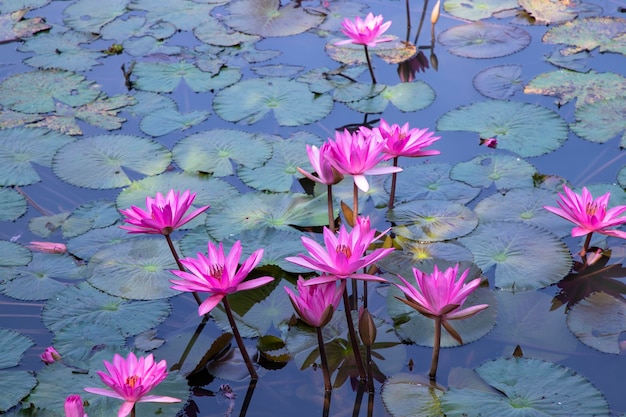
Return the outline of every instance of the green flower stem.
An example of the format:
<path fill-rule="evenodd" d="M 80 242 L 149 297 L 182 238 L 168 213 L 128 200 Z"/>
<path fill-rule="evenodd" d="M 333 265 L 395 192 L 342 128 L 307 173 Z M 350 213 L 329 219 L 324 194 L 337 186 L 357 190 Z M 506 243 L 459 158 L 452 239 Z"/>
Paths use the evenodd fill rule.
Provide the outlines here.
<path fill-rule="evenodd" d="M 237 327 L 231 310 L 226 296 L 222 299 L 229 322 L 242 356 L 245 362 L 249 372 L 252 380 L 258 379 L 257 374 L 253 366 L 250 358 Z"/>
<path fill-rule="evenodd" d="M 350 303 L 347 290 L 348 289 L 344 288 L 343 297 L 344 305 L 344 309 L 346 316 L 349 337 L 356 363 L 359 374 L 360 379 L 364 381 L 366 380 L 366 374 L 360 353 L 359 345 L 355 330 L 351 312 Z"/>
<path fill-rule="evenodd" d="M 179 257 L 169 234 L 164 234 L 171 252 L 178 266 L 179 270 L 184 271 L 186 271 L 184 267 L 180 261 Z M 202 301 L 197 293 L 194 291 L 192 293 L 198 305 L 202 305 Z"/>
<path fill-rule="evenodd" d="M 372 83 L 374 84 L 378 84 L 377 83 L 373 70 L 371 62 L 369 55 L 368 49 L 367 45 L 364 45 L 365 53 L 369 71 L 372 79 Z"/>
<path fill-rule="evenodd" d="M 332 387 L 328 365 L 325 349 L 323 337 L 322 332 L 322 327 L 316 327 L 316 330 L 318 342 L 321 361 L 322 365 L 322 369 L 324 378 L 325 391 L 328 392 L 332 390 Z"/>
<path fill-rule="evenodd" d="M 392 178 L 390 194 L 388 206 L 388 209 L 393 209 L 394 205 L 396 186 L 397 173 L 395 172 L 393 173 L 392 174 Z M 398 158 L 397 156 L 393 158 L 393 166 L 396 167 L 398 166 Z"/>
<path fill-rule="evenodd" d="M 434 320 L 434 337 L 433 352 L 431 366 L 429 373 L 430 380 L 436 380 L 436 376 L 438 364 L 441 336 L 442 316 L 436 316 Z"/>
<path fill-rule="evenodd" d="M 372 362 L 371 347 L 368 345 L 366 345 L 366 359 L 367 363 L 368 383 L 368 391 L 370 395 L 374 393 L 373 369 Z"/>
<path fill-rule="evenodd" d="M 131 410 L 130 417 L 136 417 L 136 413 L 135 406 L 137 404 L 133 405 L 132 409 Z"/>
<path fill-rule="evenodd" d="M 324 400 L 323 412 L 322 417 L 329 417 L 330 415 L 330 403 L 332 394 L 332 390 L 327 390 L 329 391 L 325 391 Z"/>
<path fill-rule="evenodd" d="M 332 233 L 335 233 L 334 209 L 333 207 L 332 184 L 328 184 L 327 187 L 328 210 L 328 212 L 329 228 Z"/>
<path fill-rule="evenodd" d="M 356 220 L 358 216 L 358 208 L 359 210 L 358 203 L 358 188 L 355 182 L 353 185 L 353 220 L 356 225 Z"/>
<path fill-rule="evenodd" d="M 580 252 L 580 256 L 582 257 L 584 263 L 586 263 L 586 254 L 588 250 L 591 239 L 593 232 L 591 232 L 586 235 L 585 243 L 584 241 L 583 247 Z"/>

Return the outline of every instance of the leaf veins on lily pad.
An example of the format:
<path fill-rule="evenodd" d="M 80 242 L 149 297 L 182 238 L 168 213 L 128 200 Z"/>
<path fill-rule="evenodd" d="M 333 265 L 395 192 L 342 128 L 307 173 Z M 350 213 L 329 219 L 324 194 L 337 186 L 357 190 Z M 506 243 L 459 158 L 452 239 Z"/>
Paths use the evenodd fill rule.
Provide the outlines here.
<path fill-rule="evenodd" d="M 561 44 L 572 45 L 566 50 L 562 51 L 563 56 L 579 52 L 585 50 L 590 51 L 596 48 L 601 52 L 614 52 L 626 55 L 626 19 L 614 17 L 590 17 L 592 18 L 578 19 L 552 28 L 544 34 L 542 41 L 551 44 Z"/>
<path fill-rule="evenodd" d="M 192 127 L 206 120 L 210 114 L 208 111 L 194 111 L 187 113 L 181 113 L 176 110 L 167 108 L 163 108 L 157 110 L 152 113 L 145 116 L 140 123 L 140 129 L 147 134 L 155 137 L 162 136 L 175 131 L 183 131 Z"/>
<path fill-rule="evenodd" d="M 311 93 L 306 84 L 282 78 L 275 77 L 262 79 L 250 79 L 242 81 L 218 92 L 213 100 L 213 107 L 218 116 L 228 121 L 249 124 L 253 124 L 263 118 L 272 111 L 280 126 L 297 126 L 312 123 L 328 115 L 333 107 L 333 100 L 328 94 L 316 95 Z"/>
<path fill-rule="evenodd" d="M 188 0 L 171 0 L 167 1 L 155 0 L 134 0 L 129 4 L 129 9 L 134 10 L 145 10 L 147 13 L 147 18 L 149 22 L 168 22 L 174 25 L 178 30 L 185 31 L 190 31 L 199 26 L 212 19 L 211 14 L 212 10 L 223 1 L 203 1 L 199 2 Z"/>
<path fill-rule="evenodd" d="M 508 99 L 516 93 L 523 90 L 523 83 L 521 78 L 522 70 L 522 65 L 501 65 L 487 68 L 481 71 L 474 77 L 473 84 L 479 93 L 489 98 L 503 100 Z"/>
<path fill-rule="evenodd" d="M 496 154 L 478 155 L 470 161 L 457 163 L 452 169 L 450 173 L 450 178 L 458 181 L 462 181 L 474 187 L 489 188 L 493 183 L 499 191 L 514 188 L 529 187 L 533 187 L 533 176 L 536 172 L 536 168 L 526 161 L 509 155 Z"/>
<path fill-rule="evenodd" d="M 557 0 L 519 0 L 519 5 L 523 7 L 535 20 L 539 24 L 557 24 L 566 22 L 574 19 L 577 15 L 578 7 L 581 2 L 573 2 Z"/>
<path fill-rule="evenodd" d="M 518 4 L 517 0 L 445 0 L 442 8 L 451 15 L 459 18 L 473 21 L 485 19 L 490 17 L 495 13 L 505 10 L 518 8 Z"/>
<path fill-rule="evenodd" d="M 528 46 L 531 40 L 531 36 L 527 31 L 515 26 L 508 26 L 485 23 L 481 21 L 453 27 L 441 33 L 438 37 L 438 42 L 447 47 L 452 54 L 464 57 L 473 58 L 493 58 L 500 57 L 512 54 L 521 50 Z"/>
<path fill-rule="evenodd" d="M 154 62 L 138 62 L 131 73 L 137 78 L 134 84 L 137 89 L 155 92 L 173 92 L 183 79 L 188 87 L 195 92 L 206 92 L 214 90 L 218 90 L 237 82 L 241 76 L 241 72 L 237 69 L 231 68 L 224 68 L 216 75 L 201 70 L 193 64 L 185 62 L 172 63 Z"/>
<path fill-rule="evenodd" d="M 498 147 L 515 152 L 524 157 L 535 157 L 558 149 L 567 138 L 568 132 L 567 124 L 557 113 L 544 107 L 528 103 L 508 101 L 492 101 L 478 102 L 452 110 L 445 114 L 438 120 L 436 129 L 440 131 L 455 130 L 465 130 L 477 132 L 480 138 L 489 138 L 496 137 L 498 141 Z"/>
<path fill-rule="evenodd" d="M 131 185 L 133 172 L 145 175 L 155 175 L 164 171 L 171 161 L 170 151 L 158 143 L 148 139 L 129 135 L 101 135 L 91 137 L 73 142 L 60 149 L 54 157 L 53 168 L 54 173 L 68 183 L 81 187 L 97 189 L 116 188 Z"/>
<path fill-rule="evenodd" d="M 265 37 L 272 37 L 294 35 L 304 32 L 320 24 L 324 19 L 323 14 L 310 13 L 304 8 L 293 2 L 288 3 L 281 7 L 280 0 L 238 0 L 230 3 L 228 7 L 229 14 L 223 17 L 224 23 L 241 32 L 253 35 L 259 35 Z"/>
<path fill-rule="evenodd" d="M 17 192 L 15 189 L 2 187 L 0 190 L 0 221 L 13 221 L 25 214 L 27 210 L 27 202 L 23 195 Z"/>

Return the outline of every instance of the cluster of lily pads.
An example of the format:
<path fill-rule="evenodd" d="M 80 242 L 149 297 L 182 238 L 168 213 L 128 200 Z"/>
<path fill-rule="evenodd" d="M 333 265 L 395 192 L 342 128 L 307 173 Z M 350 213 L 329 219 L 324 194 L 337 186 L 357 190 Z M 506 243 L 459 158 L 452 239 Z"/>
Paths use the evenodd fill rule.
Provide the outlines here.
<path fill-rule="evenodd" d="M 27 352 L 45 349 L 16 329 L 0 328 L 0 411 L 8 415 L 61 415 L 67 397 L 81 393 L 90 415 L 114 415 L 121 401 L 81 391 L 83 387 L 102 387 L 97 371 L 120 354 L 167 358 L 170 373 L 149 395 L 181 399 L 182 403 L 140 403 L 138 413 L 174 415 L 184 407 L 191 410 L 200 396 L 190 395 L 189 385 L 209 387 L 210 382 L 193 382 L 204 372 L 233 384 L 249 378 L 242 352 L 249 352 L 262 385 L 274 370 L 294 364 L 307 379 L 326 349 L 332 390 L 360 377 L 346 319 L 336 314 L 321 321 L 322 347 L 315 327 L 293 319 L 294 310 L 284 290 L 302 293 L 297 277 L 311 270 L 288 260 L 301 256 L 303 233 L 313 242 L 329 221 L 327 184 L 310 182 L 305 175 L 315 171 L 306 148 L 325 144 L 312 126 L 299 131 L 292 128 L 323 122 L 338 105 L 366 116 L 361 126 L 374 128 L 368 114 L 406 112 L 405 122 L 435 102 L 435 90 L 418 76 L 419 71 L 439 69 L 442 50 L 462 58 L 496 58 L 516 54 L 532 42 L 527 24 L 548 25 L 541 41 L 561 46 L 545 59 L 557 68 L 527 80 L 521 64 L 496 65 L 477 73 L 473 85 L 486 98 L 448 111 L 435 122 L 437 132 L 468 131 L 468 148 L 481 142 L 493 149 L 460 162 L 406 163 L 400 176 L 366 176 L 367 192 L 356 193 L 350 180 L 333 185 L 331 217 L 350 224 L 349 215 L 368 214 L 375 225 L 391 223 L 393 253 L 376 263 L 383 279 L 403 286 L 398 278 L 447 271 L 457 265 L 469 282 L 486 275 L 490 281 L 467 297 L 466 307 L 491 306 L 473 317 L 448 323 L 452 330 L 440 333 L 445 355 L 466 356 L 471 343 L 487 335 L 506 344 L 507 352 L 474 368 L 451 370 L 446 388 L 421 377 L 428 365 L 413 362 L 403 342 L 434 348 L 433 317 L 401 301 L 406 293 L 397 285 L 377 284 L 361 302 L 370 302 L 370 331 L 364 326 L 373 375 L 363 378 L 381 382 L 384 406 L 390 415 L 503 415 L 523 407 L 556 416 L 611 415 L 605 397 L 584 376 L 556 363 L 581 343 L 614 356 L 624 352 L 623 268 L 609 257 L 622 243 L 588 234 L 575 257 L 562 239 L 571 234 L 571 223 L 543 209 L 559 201 L 558 190 L 572 197 L 564 179 L 542 173 L 526 160 L 558 150 L 571 132 L 589 141 L 625 147 L 626 80 L 622 72 L 597 72 L 598 50 L 624 60 L 626 19 L 604 16 L 601 6 L 588 2 L 443 0 L 438 25 L 450 25 L 427 45 L 394 36 L 397 20 L 385 34 L 387 41 L 364 49 L 362 44 L 340 44 L 343 19 L 367 15 L 364 4 L 342 1 L 214 0 L 206 1 L 106 0 L 78 0 L 67 3 L 47 0 L 5 0 L 0 5 L 0 55 L 24 57 L 22 72 L 12 74 L 13 64 L 0 66 L 0 218 L 10 228 L 28 219 L 28 232 L 44 242 L 28 248 L 17 232 L 0 240 L 0 293 L 25 303 L 44 303 L 40 316 L 60 360 L 47 350 L 47 366 L 34 372 L 13 369 Z M 251 258 L 259 247 L 265 250 L 250 278 L 273 277 L 273 282 L 230 298 L 232 314 L 247 347 L 231 348 L 232 323 L 227 307 L 212 306 L 210 323 L 225 333 L 212 338 L 202 333 L 208 317 L 180 331 L 167 324 L 173 309 L 169 299 L 186 300 L 170 281 L 179 265 L 172 256 L 172 246 L 186 258 L 207 252 L 207 241 L 233 248 L 240 241 L 242 255 Z M 211 204 L 166 240 L 130 235 L 120 228 L 122 211 L 169 190 L 193 190 L 195 210 Z M 337 68 L 277 64 L 281 51 L 262 49 L 262 38 L 319 36 Z M 587 197 L 583 211 L 590 216 L 625 204 L 626 169 L 619 170 L 615 184 L 591 184 L 580 195 L 609 195 L 598 203 Z M 75 204 L 70 211 L 40 202 L 39 196 L 56 192 L 38 185 L 49 184 L 78 187 L 98 196 Z M 373 68 L 397 64 L 401 82 L 365 76 Z M 520 93 L 558 97 L 554 109 L 517 99 Z M 534 327 L 541 320 L 547 334 L 510 334 L 505 326 Z M 566 305 L 568 333 L 560 317 L 541 312 Z M 61 7 L 62 22 L 40 16 L 53 6 Z M 108 69 L 105 78 L 93 79 L 101 63 Z M 560 289 L 554 298 L 539 290 L 551 286 Z M 125 130 L 133 122 L 145 137 Z M 509 357 L 519 343 L 525 356 Z M 214 128 L 212 111 L 226 124 Z M 536 346 L 559 353 L 546 358 Z M 573 101 L 568 117 L 558 110 Z M 185 314 L 196 309 L 191 296 Z M 192 106 L 177 99 L 188 93 Z M 354 209 L 337 210 L 350 201 Z M 273 129 L 256 129 L 269 121 Z M 533 397 L 540 382 L 542 397 Z M 420 16 L 428 16 L 426 0 Z"/>

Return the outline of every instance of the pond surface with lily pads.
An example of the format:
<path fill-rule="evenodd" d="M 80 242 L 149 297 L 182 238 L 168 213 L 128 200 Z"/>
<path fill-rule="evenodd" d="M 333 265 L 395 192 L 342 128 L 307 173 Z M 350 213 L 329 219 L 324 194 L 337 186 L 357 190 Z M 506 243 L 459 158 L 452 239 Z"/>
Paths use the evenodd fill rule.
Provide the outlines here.
<path fill-rule="evenodd" d="M 121 401 L 84 392 L 83 387 L 102 386 L 96 372 L 117 353 L 151 354 L 168 364 L 169 376 L 152 393 L 182 398 L 179 404 L 140 403 L 136 416 L 434 416 L 626 416 L 623 377 L 626 372 L 626 290 L 623 240 L 594 233 L 590 246 L 605 249 L 594 263 L 582 264 L 579 253 L 585 238 L 571 238 L 572 224 L 542 208 L 556 205 L 565 183 L 579 193 L 586 186 L 595 197 L 611 192 L 610 207 L 626 204 L 626 1 L 444 0 L 434 29 L 430 19 L 436 1 L 373 0 L 368 1 L 190 0 L 2 0 L 0 4 L 0 415 L 61 417 L 66 396 L 80 393 L 90 417 L 115 415 Z M 358 210 L 388 235 L 396 250 L 378 263 L 378 273 L 390 283 L 370 283 L 366 299 L 378 333 L 372 349 L 375 382 L 373 394 L 357 381 L 344 314 L 335 314 L 323 331 L 334 387 L 326 399 L 314 330 L 297 319 L 283 286 L 294 288 L 299 273 L 310 277 L 310 270 L 284 259 L 306 252 L 300 236 L 321 240 L 321 227 L 328 224 L 326 188 L 304 178 L 297 168 L 312 171 L 305 145 L 319 146 L 337 130 L 377 126 L 380 121 L 433 130 L 442 138 L 429 147 L 442 153 L 422 158 L 400 158 L 394 208 L 388 208 L 391 175 L 369 176 L 369 192 L 359 194 Z M 206 251 L 208 241 L 230 247 L 240 239 L 245 257 L 263 247 L 262 263 L 250 275 L 275 277 L 269 285 L 228 296 L 260 379 L 253 385 L 233 338 L 226 313 L 219 306 L 203 321 L 193 296 L 170 288 L 176 263 L 162 236 L 127 234 L 119 210 L 145 205 L 145 198 L 172 189 L 197 193 L 194 205 L 212 207 L 172 234 L 175 248 L 186 258 Z M 467 305 L 489 304 L 488 310 L 451 324 L 463 338 L 463 345 L 443 331 L 436 385 L 429 382 L 428 371 L 434 341 L 432 320 L 398 301 L 397 274 L 411 280 L 413 266 L 427 272 L 457 264 L 485 282 L 467 299 Z M 368 48 L 378 83 L 372 83 L 362 45 L 342 45 L 341 22 L 370 12 L 393 22 L 387 33 L 393 40 Z M 333 188 L 335 215 L 347 223 L 339 202 L 353 206 L 353 181 L 349 176 Z M 54 346 L 63 359 L 44 366 L 39 357 L 47 346 Z M 28 248 L 30 241 L 55 243 L 46 253 Z"/>

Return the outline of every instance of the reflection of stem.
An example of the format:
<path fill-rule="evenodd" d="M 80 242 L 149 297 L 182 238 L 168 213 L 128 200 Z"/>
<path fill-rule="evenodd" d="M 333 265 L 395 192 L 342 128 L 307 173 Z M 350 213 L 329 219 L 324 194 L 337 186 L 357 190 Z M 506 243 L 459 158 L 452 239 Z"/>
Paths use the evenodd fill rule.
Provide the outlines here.
<path fill-rule="evenodd" d="M 322 369 L 324 378 L 325 390 L 327 392 L 331 391 L 332 389 L 329 370 L 326 355 L 322 331 L 321 327 L 316 327 L 317 336 L 319 347 L 321 361 L 322 365 Z"/>
<path fill-rule="evenodd" d="M 410 7 L 409 0 L 406 0 L 405 3 L 406 14 L 407 20 L 407 27 L 406 38 L 406 42 L 408 42 L 410 34 L 411 24 L 410 11 Z"/>
<path fill-rule="evenodd" d="M 186 271 L 184 267 L 180 261 L 179 257 L 169 234 L 164 234 L 171 252 L 177 264 L 179 269 L 182 271 Z M 198 305 L 199 305 L 203 302 L 202 301 L 197 293 L 194 291 L 192 293 Z"/>
<path fill-rule="evenodd" d="M 395 172 L 393 173 L 392 174 L 392 180 L 390 194 L 388 206 L 388 209 L 393 209 L 394 205 L 396 186 L 397 173 Z M 393 166 L 396 167 L 398 166 L 398 161 L 399 157 L 397 156 L 393 158 Z"/>
<path fill-rule="evenodd" d="M 30 205 L 43 215 L 46 216 L 51 216 L 52 214 L 40 206 L 18 186 L 15 186 L 14 189 L 24 197 Z"/>
<path fill-rule="evenodd" d="M 196 329 L 180 358 L 179 361 L 170 368 L 170 371 L 178 370 L 181 369 L 182 365 L 186 359 L 193 346 L 197 340 L 208 320 L 209 316 L 208 314 L 203 316 L 203 318 L 201 322 Z"/>
<path fill-rule="evenodd" d="M 329 184 L 327 185 L 328 213 L 329 228 L 332 233 L 335 233 L 334 211 L 333 207 L 332 186 L 333 185 Z"/>
<path fill-rule="evenodd" d="M 440 348 L 441 334 L 442 320 L 442 316 L 440 315 L 435 317 L 434 322 L 434 337 L 433 352 L 432 359 L 431 368 L 429 372 L 429 376 L 431 380 L 435 380 L 437 371 L 439 354 Z"/>
<path fill-rule="evenodd" d="M 364 381 L 360 381 L 355 398 L 355 400 L 352 417 L 358 417 L 362 400 L 363 395 L 365 388 L 365 383 Z"/>
<path fill-rule="evenodd" d="M 224 306 L 225 310 L 231 327 L 242 356 L 245 362 L 249 372 L 252 380 L 258 379 L 257 374 L 253 366 L 247 351 L 237 327 L 231 310 L 226 296 L 222 299 Z"/>
<path fill-rule="evenodd" d="M 239 417 L 245 417 L 248 408 L 257 383 L 256 378 L 253 378 L 250 382 L 243 402 Z"/>
<path fill-rule="evenodd" d="M 367 45 L 364 45 L 365 53 L 368 66 L 372 81 L 373 84 L 377 84 L 377 83 L 373 70 L 369 54 Z"/>
<path fill-rule="evenodd" d="M 325 392 L 324 401 L 323 412 L 322 417 L 329 417 L 330 405 L 332 390 L 329 390 Z"/>
<path fill-rule="evenodd" d="M 363 283 L 363 308 L 366 309 L 367 309 L 368 305 L 368 284 L 366 280 L 364 280 Z M 365 269 L 364 267 L 364 271 L 365 273 Z"/>
<path fill-rule="evenodd" d="M 418 40 L 423 24 L 428 4 L 428 0 L 424 0 L 424 3 L 422 13 L 420 19 L 420 23 L 419 23 L 414 42 L 415 45 L 417 45 Z"/>
<path fill-rule="evenodd" d="M 586 254 L 591 240 L 592 234 L 594 232 L 591 232 L 587 234 L 583 247 L 580 252 L 580 257 L 581 255 L 584 264 L 586 264 Z"/>
<path fill-rule="evenodd" d="M 372 417 L 373 416 L 374 402 L 374 392 L 372 388 L 368 394 L 368 408 L 367 415 L 368 417 Z"/>
<path fill-rule="evenodd" d="M 366 359 L 367 363 L 368 381 L 368 390 L 371 396 L 374 392 L 373 371 L 371 349 L 370 345 L 366 345 Z"/>
<path fill-rule="evenodd" d="M 361 380 L 366 381 L 366 375 L 364 367 L 362 361 L 360 353 L 359 344 L 357 339 L 352 317 L 349 298 L 348 293 L 346 288 L 344 288 L 343 296 L 344 306 L 347 321 L 349 338 L 353 351 L 360 378 Z"/>

